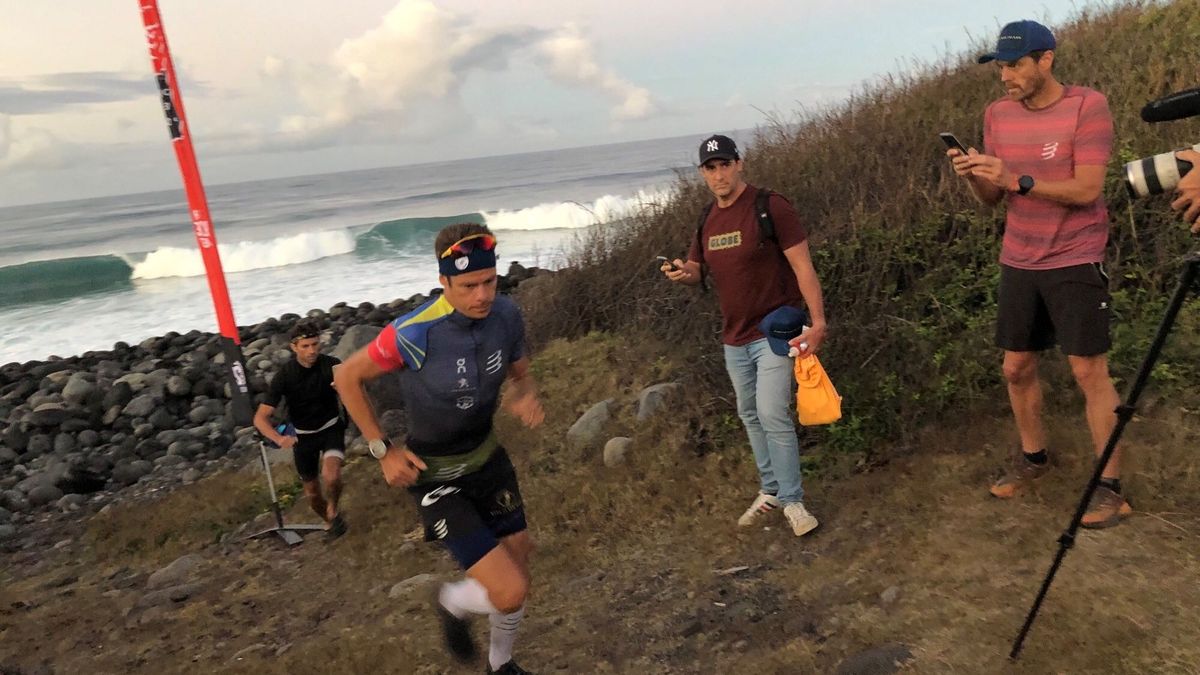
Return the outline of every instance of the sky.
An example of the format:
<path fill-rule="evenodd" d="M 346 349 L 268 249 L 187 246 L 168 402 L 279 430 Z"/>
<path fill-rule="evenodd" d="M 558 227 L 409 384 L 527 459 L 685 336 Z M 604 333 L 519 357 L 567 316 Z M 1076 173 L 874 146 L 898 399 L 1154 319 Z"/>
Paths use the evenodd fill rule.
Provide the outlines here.
<path fill-rule="evenodd" d="M 1103 0 L 1044 0 L 1034 3 L 986 0 L 761 0 L 752 3 L 700 0 L 352 0 L 160 0 L 159 4 L 203 178 L 213 184 L 602 144 L 754 127 L 773 117 L 790 120 L 801 110 L 836 103 L 873 78 L 992 41 L 1006 21 L 1032 17 L 1052 26 Z M 180 181 L 152 74 L 138 0 L 0 1 L 0 206 L 179 188 Z"/>

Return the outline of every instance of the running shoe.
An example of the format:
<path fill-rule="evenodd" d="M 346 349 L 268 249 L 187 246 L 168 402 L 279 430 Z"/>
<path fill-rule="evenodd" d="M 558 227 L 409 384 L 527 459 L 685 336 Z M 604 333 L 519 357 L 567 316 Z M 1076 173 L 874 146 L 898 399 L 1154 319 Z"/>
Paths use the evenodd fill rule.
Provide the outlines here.
<path fill-rule="evenodd" d="M 760 492 L 751 505 L 738 519 L 738 525 L 742 527 L 752 526 L 764 516 L 774 511 L 782 506 L 780 502 L 776 496 Z"/>
<path fill-rule="evenodd" d="M 783 509 L 784 515 L 791 526 L 796 537 L 805 535 L 818 527 L 819 523 L 817 519 L 810 513 L 806 509 L 802 502 L 788 503 Z"/>

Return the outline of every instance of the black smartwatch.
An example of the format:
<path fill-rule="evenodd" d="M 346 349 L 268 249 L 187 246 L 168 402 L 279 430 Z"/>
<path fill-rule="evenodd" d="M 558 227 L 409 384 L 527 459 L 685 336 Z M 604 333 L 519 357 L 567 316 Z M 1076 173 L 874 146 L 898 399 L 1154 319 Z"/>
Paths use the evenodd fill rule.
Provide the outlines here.
<path fill-rule="evenodd" d="M 1017 194 L 1022 195 L 1028 194 L 1033 188 L 1035 183 L 1033 178 L 1028 175 L 1021 175 L 1017 180 L 1018 189 Z"/>

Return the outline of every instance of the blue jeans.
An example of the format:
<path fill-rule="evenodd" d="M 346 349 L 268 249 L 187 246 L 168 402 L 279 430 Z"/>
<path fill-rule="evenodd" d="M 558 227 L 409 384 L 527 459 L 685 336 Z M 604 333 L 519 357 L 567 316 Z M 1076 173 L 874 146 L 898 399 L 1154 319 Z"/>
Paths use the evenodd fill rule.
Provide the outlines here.
<path fill-rule="evenodd" d="M 790 403 L 794 394 L 794 366 L 792 358 L 776 355 L 770 348 L 765 337 L 740 347 L 724 345 L 726 367 L 736 394 L 738 413 L 745 427 L 759 472 L 762 492 L 775 495 L 784 504 L 801 502 L 803 497 L 798 440 Z"/>

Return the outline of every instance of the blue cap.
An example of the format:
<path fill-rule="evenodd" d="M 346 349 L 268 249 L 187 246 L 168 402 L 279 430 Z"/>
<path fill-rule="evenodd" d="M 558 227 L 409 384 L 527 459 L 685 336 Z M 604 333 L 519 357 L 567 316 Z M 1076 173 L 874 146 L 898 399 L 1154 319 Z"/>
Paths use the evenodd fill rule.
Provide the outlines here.
<path fill-rule="evenodd" d="M 1052 50 L 1056 48 L 1056 41 L 1051 31 L 1040 23 L 1030 20 L 1022 20 L 1009 23 L 1004 26 L 997 41 L 996 51 L 978 56 L 978 63 L 987 63 L 994 60 L 1005 62 L 1014 62 L 1033 51 Z"/>
<path fill-rule="evenodd" d="M 790 348 L 788 341 L 800 335 L 808 323 L 808 317 L 805 311 L 791 306 L 782 306 L 766 315 L 760 323 L 759 328 L 766 338 L 772 351 L 781 356 L 788 356 Z"/>

